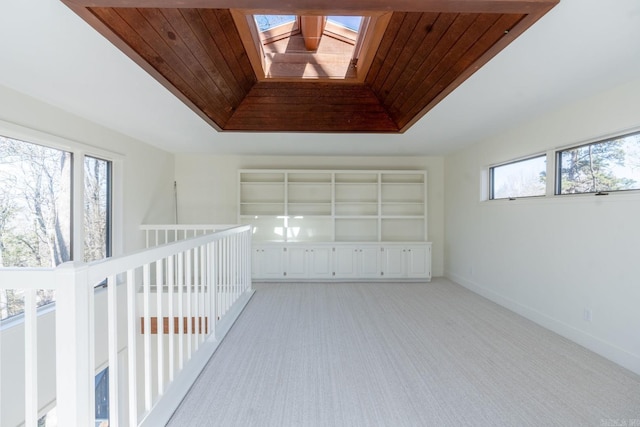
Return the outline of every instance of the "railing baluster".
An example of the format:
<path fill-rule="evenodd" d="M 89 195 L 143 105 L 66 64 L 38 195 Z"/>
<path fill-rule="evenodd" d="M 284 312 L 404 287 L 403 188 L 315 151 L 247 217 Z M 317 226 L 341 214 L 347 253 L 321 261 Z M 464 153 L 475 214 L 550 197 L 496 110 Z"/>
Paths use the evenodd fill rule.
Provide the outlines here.
<path fill-rule="evenodd" d="M 164 327 L 163 304 L 163 298 L 164 266 L 163 259 L 156 261 L 156 314 L 157 332 L 156 336 L 157 348 L 157 385 L 158 395 L 164 394 Z"/>
<path fill-rule="evenodd" d="M 222 240 L 220 239 L 215 242 L 216 248 L 217 259 L 216 264 L 216 280 L 217 280 L 215 289 L 217 302 L 216 307 L 216 323 L 218 323 L 222 317 L 223 313 L 222 312 L 222 295 L 221 290 L 223 285 L 222 278 L 223 271 L 222 254 Z"/>
<path fill-rule="evenodd" d="M 183 370 L 184 362 L 184 311 L 183 290 L 185 281 L 184 278 L 184 252 L 180 252 L 178 255 L 178 313 L 179 320 L 178 325 L 179 334 L 178 338 L 179 354 L 179 370 Z"/>
<path fill-rule="evenodd" d="M 192 249 L 189 249 L 186 253 L 186 267 L 187 289 L 187 305 L 186 309 L 188 318 L 186 331 L 187 337 L 187 360 L 190 360 L 192 355 L 192 338 L 193 334 L 192 321 L 192 287 L 193 279 L 192 272 Z"/>
<path fill-rule="evenodd" d="M 205 265 L 204 256 L 205 250 L 205 246 L 201 246 L 198 248 L 199 262 L 199 279 L 198 286 L 199 290 L 198 295 L 197 304 L 198 332 L 199 334 L 197 342 L 198 342 L 198 346 L 202 342 L 205 335 L 205 331 L 203 322 L 204 314 L 204 309 L 203 305 L 204 297 L 204 283 L 206 279 L 204 272 Z"/>
<path fill-rule="evenodd" d="M 126 287 L 127 285 L 127 315 L 128 333 L 127 346 L 128 368 L 128 378 L 129 426 L 138 426 L 137 370 L 137 336 L 138 332 L 137 305 L 137 293 L 135 281 L 135 270 L 131 269 L 127 271 Z"/>
<path fill-rule="evenodd" d="M 200 334 L 199 343 L 203 343 L 206 338 L 205 312 L 205 299 L 206 295 L 205 291 L 206 275 L 206 261 L 205 257 L 206 251 L 206 245 L 199 246 L 200 269 L 199 293 L 198 306 L 198 326 Z"/>
<path fill-rule="evenodd" d="M 222 239 L 218 242 L 219 246 L 219 252 L 218 250 L 219 258 L 219 284 L 218 288 L 219 302 L 219 319 L 224 316 L 225 294 L 224 296 L 225 276 L 224 278 L 226 267 L 225 269 L 224 256 L 224 240 Z"/>
<path fill-rule="evenodd" d="M 231 252 L 230 248 L 231 244 L 231 240 L 228 236 L 224 238 L 225 244 L 225 249 L 226 261 L 225 265 L 226 269 L 225 275 L 226 287 L 226 300 L 225 315 L 228 311 L 230 306 L 231 297 L 232 297 L 230 286 L 231 288 Z"/>
<path fill-rule="evenodd" d="M 118 356 L 118 335 L 117 333 L 118 327 L 117 284 L 114 276 L 107 277 L 107 311 L 108 333 L 109 351 L 108 349 L 109 383 L 109 425 L 115 427 L 119 426 L 119 411 L 118 392 L 119 388 L 118 379 L 119 375 Z"/>
<path fill-rule="evenodd" d="M 168 360 L 169 378 L 170 383 L 174 380 L 175 358 L 175 328 L 174 324 L 175 320 L 174 303 L 174 285 L 175 263 L 176 258 L 172 255 L 167 260 L 168 265 L 167 266 L 168 290 L 167 288 L 169 327 L 169 350 L 168 354 L 169 362 Z"/>
<path fill-rule="evenodd" d="M 148 263 L 143 265 L 143 302 L 144 342 L 143 344 L 144 348 L 144 385 L 145 407 L 145 412 L 148 412 L 152 406 L 152 383 L 151 370 L 152 366 L 151 353 L 151 331 L 150 308 L 150 266 Z"/>
<path fill-rule="evenodd" d="M 200 317 L 198 321 L 199 326 L 201 334 L 201 342 L 205 341 L 207 336 L 206 319 L 207 316 L 206 311 L 206 294 L 207 272 L 207 260 L 206 256 L 207 248 L 207 244 L 200 247 L 200 267 L 201 275 L 200 284 L 201 292 L 200 290 L 199 309 Z"/>
<path fill-rule="evenodd" d="M 212 296 L 212 291 L 211 293 L 213 282 L 212 272 L 213 258 L 213 252 L 212 243 L 208 243 L 206 246 L 206 294 L 205 298 L 206 326 L 208 333 L 207 338 L 213 333 L 212 316 L 213 316 L 212 309 L 213 305 L 211 300 Z"/>
<path fill-rule="evenodd" d="M 38 383 L 37 354 L 38 350 L 37 343 L 37 320 L 36 289 L 26 289 L 24 292 L 24 328 L 25 374 L 25 427 L 36 427 L 38 418 Z"/>
<path fill-rule="evenodd" d="M 193 298 L 194 304 L 192 316 L 193 322 L 195 322 L 194 326 L 195 330 L 193 334 L 194 338 L 194 353 L 199 347 L 199 339 L 200 335 L 199 326 L 199 289 L 200 277 L 199 279 L 200 271 L 200 259 L 199 254 L 201 248 L 197 247 L 194 250 L 194 281 L 193 285 L 194 289 Z"/>
<path fill-rule="evenodd" d="M 239 295 L 240 283 L 240 276 L 239 272 L 240 260 L 240 252 L 239 254 L 240 246 L 240 241 L 238 235 L 232 236 L 234 243 L 233 247 L 234 259 L 233 266 L 232 270 L 234 278 L 234 294 L 233 301 L 235 301 Z"/>

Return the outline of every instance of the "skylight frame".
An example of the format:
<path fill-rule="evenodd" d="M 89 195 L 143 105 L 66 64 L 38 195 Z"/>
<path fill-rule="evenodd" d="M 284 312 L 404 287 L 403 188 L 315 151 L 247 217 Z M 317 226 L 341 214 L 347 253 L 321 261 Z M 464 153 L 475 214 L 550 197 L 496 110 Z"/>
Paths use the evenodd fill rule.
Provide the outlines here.
<path fill-rule="evenodd" d="M 279 42 L 284 38 L 291 36 L 298 36 L 302 34 L 300 16 L 311 16 L 318 11 L 295 10 L 230 9 L 241 39 L 253 68 L 258 81 L 284 82 L 305 81 L 340 81 L 356 83 L 362 83 L 366 77 L 389 21 L 392 13 L 387 11 L 373 11 L 361 10 L 351 15 L 362 17 L 357 37 L 353 30 L 327 19 L 328 28 L 323 35 L 354 46 L 349 59 L 350 65 L 344 76 L 330 75 L 281 75 L 272 72 L 271 64 L 267 57 L 269 44 Z M 288 31 L 281 31 L 285 25 L 275 27 L 280 30 L 271 34 L 260 31 L 253 15 L 293 15 L 297 16 L 296 27 L 290 27 Z M 350 12 L 334 13 L 330 12 L 322 16 L 351 16 Z"/>

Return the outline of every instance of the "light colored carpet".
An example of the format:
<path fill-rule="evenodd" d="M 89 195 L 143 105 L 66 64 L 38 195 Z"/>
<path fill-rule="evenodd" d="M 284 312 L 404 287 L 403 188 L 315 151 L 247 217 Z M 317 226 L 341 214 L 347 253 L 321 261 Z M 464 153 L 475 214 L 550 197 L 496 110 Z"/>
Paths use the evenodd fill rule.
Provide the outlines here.
<path fill-rule="evenodd" d="M 640 425 L 640 377 L 549 331 L 445 279 L 435 279 L 432 283 L 412 284 L 341 283 L 337 284 L 257 284 L 254 296 L 170 421 L 169 426 L 278 426 L 509 426 Z"/>

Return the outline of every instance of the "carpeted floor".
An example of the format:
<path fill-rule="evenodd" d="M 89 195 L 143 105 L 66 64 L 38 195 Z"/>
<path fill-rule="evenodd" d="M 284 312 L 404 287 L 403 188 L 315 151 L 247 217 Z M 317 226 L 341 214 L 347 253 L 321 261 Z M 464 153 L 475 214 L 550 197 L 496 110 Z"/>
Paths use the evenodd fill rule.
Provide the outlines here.
<path fill-rule="evenodd" d="M 275 426 L 513 426 L 640 425 L 640 377 L 565 339 L 445 279 L 436 279 L 430 283 L 415 284 L 335 283 L 257 284 L 254 296 L 170 421 L 169 426 Z"/>

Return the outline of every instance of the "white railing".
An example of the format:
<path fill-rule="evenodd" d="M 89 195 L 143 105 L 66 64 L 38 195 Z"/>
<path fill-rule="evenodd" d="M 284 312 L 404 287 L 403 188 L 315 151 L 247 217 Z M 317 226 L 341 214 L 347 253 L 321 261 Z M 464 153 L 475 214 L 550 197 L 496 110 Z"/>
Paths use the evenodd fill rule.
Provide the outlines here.
<path fill-rule="evenodd" d="M 139 228 L 145 232 L 145 240 L 147 248 L 181 240 L 235 227 L 238 225 L 221 224 L 217 225 L 205 224 L 161 224 L 159 225 L 143 225 Z"/>
<path fill-rule="evenodd" d="M 25 290 L 24 338 L 25 364 L 25 423 L 27 427 L 36 426 L 42 402 L 38 402 L 39 375 L 38 370 L 38 322 L 36 306 L 36 289 L 52 289 L 56 291 L 56 307 L 55 311 L 56 397 L 58 425 L 83 427 L 95 425 L 94 375 L 103 351 L 109 367 L 109 426 L 164 425 L 252 294 L 251 285 L 251 235 L 249 226 L 240 226 L 147 249 L 137 253 L 90 263 L 66 263 L 54 269 L 0 269 L 0 288 Z M 106 303 L 102 304 L 94 287 L 106 282 Z"/>

